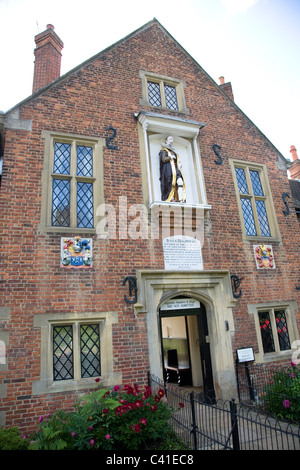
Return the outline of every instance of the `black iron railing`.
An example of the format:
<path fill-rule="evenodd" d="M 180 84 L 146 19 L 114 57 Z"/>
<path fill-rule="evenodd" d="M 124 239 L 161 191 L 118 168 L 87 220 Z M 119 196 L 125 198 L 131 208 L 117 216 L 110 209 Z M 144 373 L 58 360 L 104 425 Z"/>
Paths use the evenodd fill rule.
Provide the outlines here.
<path fill-rule="evenodd" d="M 168 384 L 149 373 L 148 378 L 149 385 L 153 390 L 157 387 L 164 389 L 167 402 L 173 411 L 170 423 L 172 428 L 189 449 L 198 450 L 300 450 L 300 426 L 280 421 L 264 414 L 254 408 L 246 407 L 237 402 L 233 399 L 229 401 L 212 400 L 194 391 L 187 391 L 175 384 Z"/>

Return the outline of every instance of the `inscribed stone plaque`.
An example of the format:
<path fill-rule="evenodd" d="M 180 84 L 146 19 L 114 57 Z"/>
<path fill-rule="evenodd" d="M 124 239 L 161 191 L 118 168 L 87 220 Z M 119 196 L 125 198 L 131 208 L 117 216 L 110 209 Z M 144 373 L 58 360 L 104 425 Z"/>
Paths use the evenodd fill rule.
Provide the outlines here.
<path fill-rule="evenodd" d="M 179 235 L 165 238 L 163 241 L 164 263 L 166 270 L 173 270 L 177 271 L 188 270 L 203 270 L 203 263 L 201 245 L 200 241 L 194 238 L 186 236 Z"/>

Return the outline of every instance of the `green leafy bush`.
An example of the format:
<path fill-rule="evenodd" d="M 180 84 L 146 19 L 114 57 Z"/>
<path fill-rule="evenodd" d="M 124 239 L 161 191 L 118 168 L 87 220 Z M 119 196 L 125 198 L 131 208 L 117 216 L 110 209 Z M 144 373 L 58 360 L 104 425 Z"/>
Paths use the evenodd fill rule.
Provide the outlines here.
<path fill-rule="evenodd" d="M 137 385 L 125 385 L 122 391 L 117 385 L 113 390 L 100 388 L 95 391 L 81 398 L 76 406 L 76 411 L 68 413 L 60 411 L 54 415 L 40 418 L 39 430 L 33 438 L 32 449 L 47 450 L 73 449 L 84 450 L 90 449 L 119 450 L 124 449 L 133 450 L 150 448 L 154 443 L 156 447 L 175 449 L 182 446 L 172 433 L 168 424 L 172 411 L 163 399 L 164 391 L 160 388 L 156 394 L 147 386 L 141 391 Z"/>
<path fill-rule="evenodd" d="M 264 397 L 267 409 L 271 413 L 279 418 L 283 418 L 292 421 L 300 422 L 300 370 L 295 363 L 291 362 L 291 366 L 289 369 L 275 372 L 272 385 L 268 386 Z"/>
<path fill-rule="evenodd" d="M 6 429 L 1 429 L 0 432 L 0 450 L 27 450 L 29 445 L 30 441 L 26 436 L 21 437 L 19 431 L 17 427 L 14 427 Z"/>

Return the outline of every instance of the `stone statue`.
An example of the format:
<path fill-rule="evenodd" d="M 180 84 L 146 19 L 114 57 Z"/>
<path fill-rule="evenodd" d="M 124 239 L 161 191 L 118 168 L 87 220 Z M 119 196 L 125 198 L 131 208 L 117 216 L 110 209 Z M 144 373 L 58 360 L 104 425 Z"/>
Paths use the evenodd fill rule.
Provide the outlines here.
<path fill-rule="evenodd" d="M 186 201 L 184 177 L 181 170 L 182 166 L 179 158 L 173 146 L 173 136 L 168 136 L 162 145 L 162 149 L 159 153 L 160 163 L 160 172 L 161 194 L 162 201 L 173 202 L 178 202 L 185 203 Z"/>

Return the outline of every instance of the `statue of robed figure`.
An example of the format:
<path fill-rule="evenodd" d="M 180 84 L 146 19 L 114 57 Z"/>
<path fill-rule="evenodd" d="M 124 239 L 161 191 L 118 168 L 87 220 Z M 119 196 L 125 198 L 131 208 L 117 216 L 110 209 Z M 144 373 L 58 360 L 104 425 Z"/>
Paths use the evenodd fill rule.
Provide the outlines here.
<path fill-rule="evenodd" d="M 182 165 L 180 161 L 179 156 L 175 151 L 173 144 L 173 136 L 168 136 L 162 145 L 162 149 L 159 153 L 160 165 L 160 174 L 161 196 L 162 201 L 171 202 L 178 202 L 185 203 L 186 201 L 185 183 L 182 171 Z"/>

